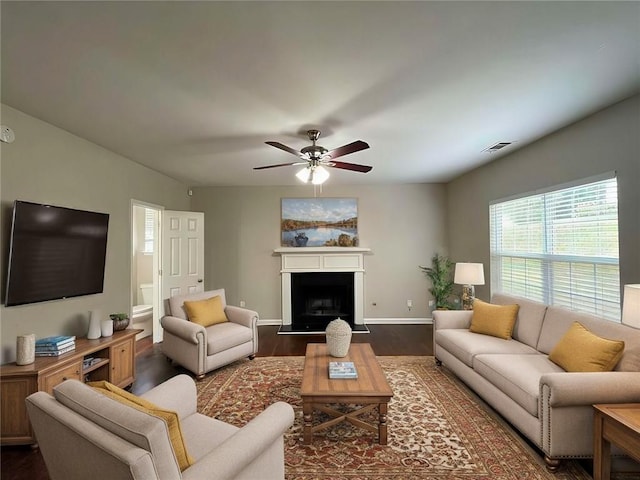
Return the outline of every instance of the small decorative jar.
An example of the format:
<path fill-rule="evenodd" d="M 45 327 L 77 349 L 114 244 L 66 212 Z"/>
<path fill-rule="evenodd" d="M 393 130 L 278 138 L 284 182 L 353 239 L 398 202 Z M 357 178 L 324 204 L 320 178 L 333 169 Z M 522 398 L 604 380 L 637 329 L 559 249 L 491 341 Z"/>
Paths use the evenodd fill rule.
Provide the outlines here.
<path fill-rule="evenodd" d="M 352 334 L 352 330 L 349 323 L 339 318 L 337 318 L 329 323 L 325 331 L 326 337 L 326 341 L 329 354 L 334 357 L 345 357 L 348 353 Z"/>
<path fill-rule="evenodd" d="M 16 347 L 16 365 L 26 365 L 34 363 L 35 359 L 35 334 L 27 334 L 23 335 L 19 335 L 17 338 Z"/>
<path fill-rule="evenodd" d="M 101 331 L 102 337 L 109 337 L 113 335 L 113 328 L 114 324 L 113 320 L 109 319 L 108 319 L 101 321 Z"/>
<path fill-rule="evenodd" d="M 126 329 L 128 327 L 130 320 L 128 314 L 124 313 L 116 313 L 114 314 L 110 314 L 110 317 L 113 321 L 113 331 L 118 331 Z"/>

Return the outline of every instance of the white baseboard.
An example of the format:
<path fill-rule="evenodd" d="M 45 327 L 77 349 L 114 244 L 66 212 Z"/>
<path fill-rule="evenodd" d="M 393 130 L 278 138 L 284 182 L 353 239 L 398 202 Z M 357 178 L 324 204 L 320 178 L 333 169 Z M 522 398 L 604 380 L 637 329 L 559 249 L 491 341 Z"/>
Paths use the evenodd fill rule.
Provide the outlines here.
<path fill-rule="evenodd" d="M 364 321 L 365 325 L 400 325 L 423 324 L 432 324 L 433 322 L 432 318 L 365 318 Z M 278 326 L 282 325 L 282 319 L 259 319 L 257 325 L 260 326 L 267 325 L 274 326 Z"/>

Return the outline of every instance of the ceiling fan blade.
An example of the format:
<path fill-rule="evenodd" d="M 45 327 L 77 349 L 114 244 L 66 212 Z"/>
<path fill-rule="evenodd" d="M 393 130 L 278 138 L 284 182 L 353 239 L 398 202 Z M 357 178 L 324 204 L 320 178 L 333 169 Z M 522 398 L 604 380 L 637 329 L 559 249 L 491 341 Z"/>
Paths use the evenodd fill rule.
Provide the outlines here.
<path fill-rule="evenodd" d="M 277 164 L 265 166 L 257 167 L 252 168 L 255 170 L 267 169 L 286 166 L 301 165 L 306 165 L 309 163 L 307 162 L 291 162 L 289 163 Z"/>
<path fill-rule="evenodd" d="M 331 167 L 336 168 L 354 171 L 364 173 L 371 171 L 373 167 L 371 166 L 362 165 L 351 163 L 332 161 L 326 165 Z"/>
<path fill-rule="evenodd" d="M 278 142 L 268 141 L 269 142 L 264 142 L 267 144 L 287 152 L 297 156 L 301 156 L 301 152 L 294 149 Z"/>
<path fill-rule="evenodd" d="M 326 156 L 329 156 L 333 159 L 349 154 L 357 152 L 369 148 L 369 145 L 363 141 L 359 140 L 343 146 L 342 146 L 327 152 Z"/>

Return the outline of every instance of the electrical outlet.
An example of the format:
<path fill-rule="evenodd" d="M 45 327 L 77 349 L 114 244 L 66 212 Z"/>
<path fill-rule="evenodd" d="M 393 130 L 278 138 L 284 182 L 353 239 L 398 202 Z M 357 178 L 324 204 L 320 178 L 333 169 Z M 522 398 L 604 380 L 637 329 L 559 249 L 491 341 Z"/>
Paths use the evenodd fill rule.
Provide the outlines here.
<path fill-rule="evenodd" d="M 239 302 L 239 306 L 242 308 L 244 308 L 246 304 L 244 300 L 242 300 Z"/>
<path fill-rule="evenodd" d="M 407 306 L 409 309 L 412 308 L 412 300 L 408 299 L 410 300 L 407 300 Z"/>
<path fill-rule="evenodd" d="M 434 300 L 430 300 L 428 304 L 430 306 L 428 307 L 433 307 L 434 305 Z"/>

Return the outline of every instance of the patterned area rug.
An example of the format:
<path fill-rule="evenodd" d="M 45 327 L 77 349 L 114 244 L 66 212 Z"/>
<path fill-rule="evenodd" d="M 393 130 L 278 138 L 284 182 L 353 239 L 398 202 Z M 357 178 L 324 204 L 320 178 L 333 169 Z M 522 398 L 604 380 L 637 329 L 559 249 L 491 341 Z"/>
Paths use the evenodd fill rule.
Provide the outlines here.
<path fill-rule="evenodd" d="M 591 478 L 577 462 L 565 462 L 559 472 L 554 475 L 546 471 L 540 453 L 529 447 L 527 443 L 445 369 L 435 367 L 433 357 L 377 357 L 394 392 L 394 396 L 389 405 L 388 426 L 388 445 L 382 446 L 377 443 L 377 435 L 345 423 L 315 433 L 312 445 L 306 446 L 301 443 L 302 425 L 301 401 L 299 395 L 304 357 L 270 357 L 238 362 L 209 374 L 198 385 L 198 407 L 200 412 L 237 426 L 243 426 L 271 403 L 281 400 L 290 403 L 296 411 L 295 424 L 285 436 L 286 480 L 368 480 L 422 480 L 429 479 L 520 480 L 529 479 L 586 480 Z"/>

